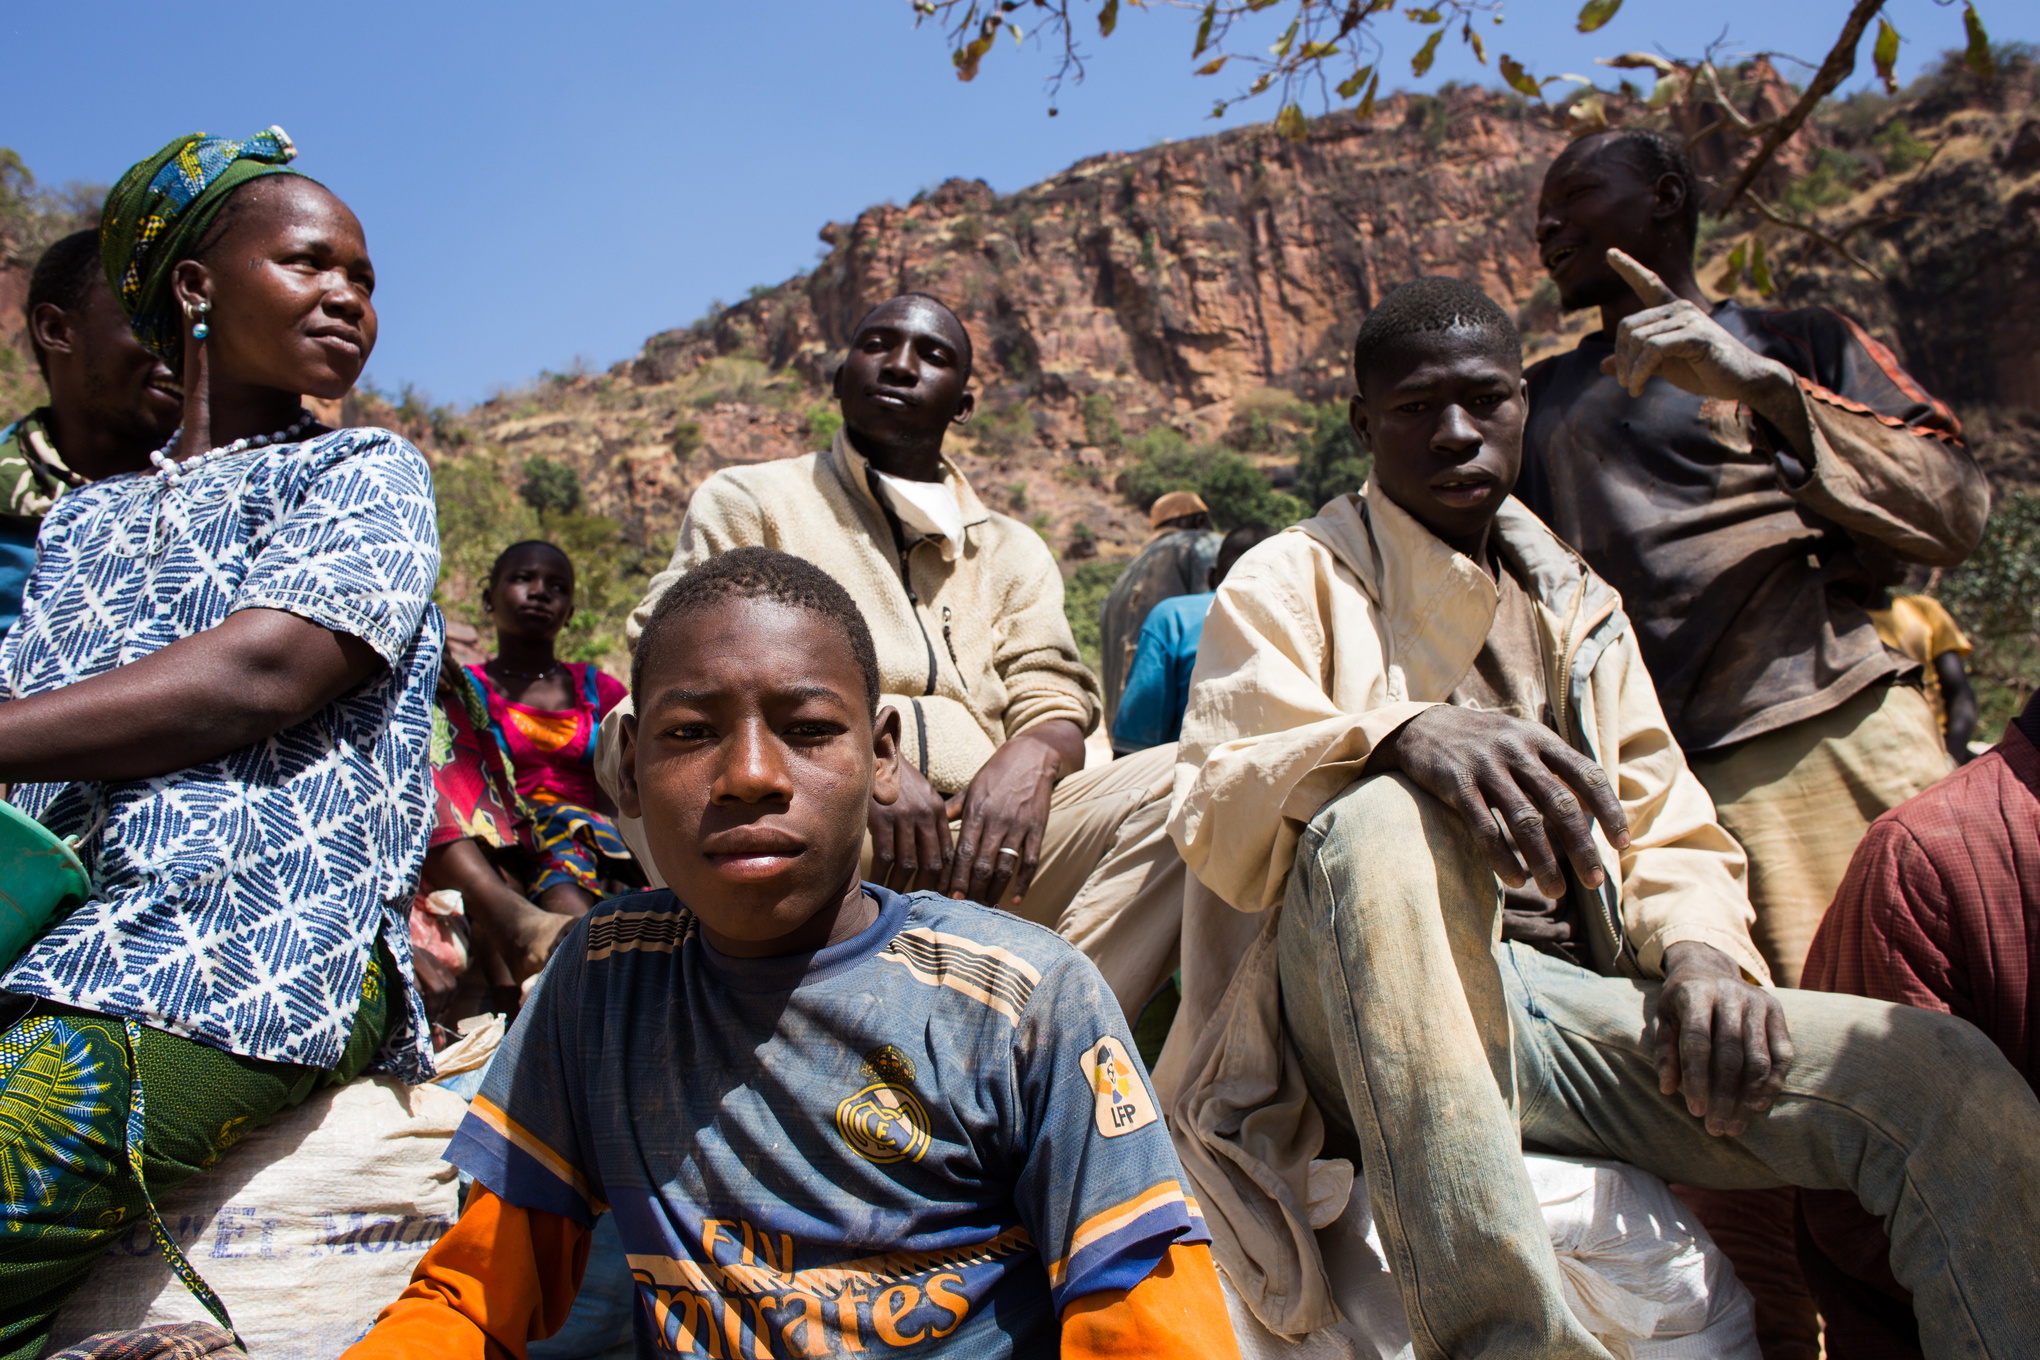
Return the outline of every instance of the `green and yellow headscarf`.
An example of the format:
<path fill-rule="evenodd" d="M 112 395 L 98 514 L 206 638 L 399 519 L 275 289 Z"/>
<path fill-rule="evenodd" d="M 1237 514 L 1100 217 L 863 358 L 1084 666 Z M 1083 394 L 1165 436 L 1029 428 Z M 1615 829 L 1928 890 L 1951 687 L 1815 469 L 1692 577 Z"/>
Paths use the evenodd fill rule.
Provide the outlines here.
<path fill-rule="evenodd" d="M 199 241 L 232 191 L 251 179 L 268 174 L 293 173 L 286 168 L 297 152 L 284 130 L 273 125 L 261 133 L 239 141 L 195 133 L 175 139 L 152 156 L 128 169 L 109 193 L 103 209 L 100 239 L 102 266 L 139 342 L 175 367 L 182 359 L 182 320 L 170 285 L 172 268 Z"/>

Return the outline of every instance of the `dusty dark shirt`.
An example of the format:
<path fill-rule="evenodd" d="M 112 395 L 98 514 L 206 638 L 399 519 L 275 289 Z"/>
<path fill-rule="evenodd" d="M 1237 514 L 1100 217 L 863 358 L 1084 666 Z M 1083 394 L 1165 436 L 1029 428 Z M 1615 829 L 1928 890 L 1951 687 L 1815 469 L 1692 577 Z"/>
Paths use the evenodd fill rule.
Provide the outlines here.
<path fill-rule="evenodd" d="M 1518 496 L 1620 592 L 1674 735 L 1688 752 L 1716 748 L 1817 715 L 1911 665 L 1883 647 L 1865 609 L 1873 590 L 1857 555 L 1860 540 L 1912 561 L 1958 563 L 1973 547 L 1987 509 L 1988 494 L 1951 413 L 1901 370 L 1890 353 L 1844 317 L 1824 309 L 1759 311 L 1724 302 L 1713 310 L 1714 319 L 1752 348 L 1795 371 L 1815 434 L 1815 454 L 1803 463 L 1780 433 L 1738 403 L 1699 398 L 1658 377 L 1635 399 L 1598 367 L 1615 346 L 1605 330 L 1529 370 L 1530 410 Z"/>

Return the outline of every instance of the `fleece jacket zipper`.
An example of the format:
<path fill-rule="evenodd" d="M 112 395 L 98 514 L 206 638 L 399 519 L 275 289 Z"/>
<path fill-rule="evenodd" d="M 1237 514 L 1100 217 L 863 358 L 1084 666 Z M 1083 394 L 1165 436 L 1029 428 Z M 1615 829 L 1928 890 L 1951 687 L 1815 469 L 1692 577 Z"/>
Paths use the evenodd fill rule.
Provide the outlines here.
<path fill-rule="evenodd" d="M 928 664 L 928 671 L 924 695 L 933 695 L 936 691 L 938 676 L 938 657 L 921 611 L 921 603 L 911 581 L 909 559 L 911 548 L 902 545 L 899 550 L 899 561 L 901 577 L 910 605 L 911 610 L 922 633 Z"/>
<path fill-rule="evenodd" d="M 910 548 L 905 542 L 897 521 L 887 509 L 887 519 L 893 533 L 903 587 L 909 601 L 910 609 L 922 633 L 928 661 L 928 671 L 924 695 L 934 695 L 938 678 L 938 658 L 921 612 L 920 601 L 911 581 Z M 929 771 L 930 758 L 926 714 L 919 697 L 910 697 L 916 724 L 919 772 L 925 777 Z"/>
<path fill-rule="evenodd" d="M 970 692 L 967 677 L 955 651 L 951 627 L 951 608 L 946 605 L 942 607 L 943 633 L 946 648 L 957 673 L 959 682 L 967 696 Z"/>

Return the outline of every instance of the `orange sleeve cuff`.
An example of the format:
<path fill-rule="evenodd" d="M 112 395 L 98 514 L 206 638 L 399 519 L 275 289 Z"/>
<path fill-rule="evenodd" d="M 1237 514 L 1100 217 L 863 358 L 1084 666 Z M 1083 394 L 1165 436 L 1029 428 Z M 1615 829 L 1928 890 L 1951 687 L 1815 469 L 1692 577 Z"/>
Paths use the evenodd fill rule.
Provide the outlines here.
<path fill-rule="evenodd" d="M 1208 1245 L 1172 1246 L 1151 1273 L 1133 1289 L 1100 1292 L 1072 1300 L 1062 1312 L 1061 1360 L 1236 1360 L 1240 1354 Z"/>
<path fill-rule="evenodd" d="M 580 1285 L 592 1240 L 592 1231 L 556 1214 L 510 1205 L 476 1182 L 459 1221 L 424 1255 L 402 1295 L 380 1313 L 372 1330 L 344 1354 L 343 1360 L 497 1360 L 506 1355 L 525 1360 L 528 1342 L 550 1336 L 564 1324 Z"/>

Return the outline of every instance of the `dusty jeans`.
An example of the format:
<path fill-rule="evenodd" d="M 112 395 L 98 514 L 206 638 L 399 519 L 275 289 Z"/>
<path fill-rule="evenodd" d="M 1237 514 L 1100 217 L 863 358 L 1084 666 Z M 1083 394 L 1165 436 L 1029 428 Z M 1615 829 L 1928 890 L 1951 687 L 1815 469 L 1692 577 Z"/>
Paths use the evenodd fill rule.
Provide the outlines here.
<path fill-rule="evenodd" d="M 1407 1309 L 1418 1357 L 1594 1357 L 1608 1354 L 1567 1311 L 1547 1230 L 1522 1166 L 1520 1147 L 1627 1161 L 1674 1182 L 1724 1188 L 1794 1185 L 1851 1189 L 1891 1226 L 1894 1273 L 1915 1294 L 1928 1356 L 2040 1356 L 2040 1310 L 2031 1305 L 2040 1262 L 2040 1102 L 1988 1041 L 1966 1021 L 1843 995 L 1780 990 L 1798 1055 L 1776 1104 L 1737 1140 L 1711 1138 L 1677 1098 L 1659 1094 L 1649 1041 L 1658 985 L 1599 976 L 1516 945 L 1499 945 L 1499 885 L 1457 815 L 1395 776 L 1363 780 L 1320 811 L 1303 838 L 1280 921 L 1280 969 L 1286 1021 L 1320 1108 L 1356 1140 L 1381 1235 Z"/>

